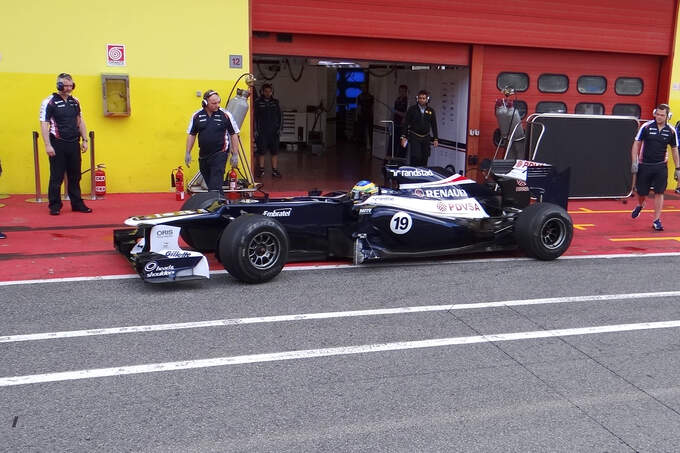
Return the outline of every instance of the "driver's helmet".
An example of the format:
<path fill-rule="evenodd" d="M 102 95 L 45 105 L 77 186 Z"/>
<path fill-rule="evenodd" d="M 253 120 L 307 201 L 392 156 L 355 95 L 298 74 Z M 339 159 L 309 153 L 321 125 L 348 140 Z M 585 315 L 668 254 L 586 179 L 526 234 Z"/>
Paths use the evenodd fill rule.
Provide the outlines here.
<path fill-rule="evenodd" d="M 358 201 L 362 201 L 375 194 L 378 193 L 378 187 L 372 182 L 367 180 L 363 180 L 356 183 L 352 189 L 350 193 L 352 200 Z"/>

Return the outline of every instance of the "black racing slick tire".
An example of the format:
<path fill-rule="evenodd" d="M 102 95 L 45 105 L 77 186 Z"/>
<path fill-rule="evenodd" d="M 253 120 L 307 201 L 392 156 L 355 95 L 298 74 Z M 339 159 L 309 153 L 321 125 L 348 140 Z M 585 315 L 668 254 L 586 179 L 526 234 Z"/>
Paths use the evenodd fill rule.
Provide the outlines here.
<path fill-rule="evenodd" d="M 561 207 L 551 203 L 536 203 L 529 206 L 522 211 L 515 223 L 514 231 L 516 240 L 521 250 L 528 256 L 541 260 L 554 260 L 566 252 L 573 238 L 573 222 L 566 210 Z"/>
<path fill-rule="evenodd" d="M 289 245 L 288 237 L 284 228 L 277 220 L 264 216 L 251 214 L 239 216 L 226 227 L 219 241 L 219 255 L 224 267 L 234 278 L 247 283 L 262 283 L 270 280 L 279 274 L 287 260 Z"/>
<path fill-rule="evenodd" d="M 214 234 L 206 234 L 205 231 L 198 228 L 192 228 L 187 226 L 183 226 L 180 231 L 180 235 L 185 242 L 193 249 L 200 252 L 210 252 L 215 250 L 217 246 L 217 240 Z M 217 192 L 202 192 L 194 194 L 182 204 L 181 210 L 192 210 L 205 209 L 211 206 L 217 200 L 219 196 Z"/>
<path fill-rule="evenodd" d="M 218 200 L 219 196 L 218 192 L 200 192 L 194 194 L 183 203 L 181 210 L 190 210 L 205 209 L 211 206 L 214 202 Z"/>

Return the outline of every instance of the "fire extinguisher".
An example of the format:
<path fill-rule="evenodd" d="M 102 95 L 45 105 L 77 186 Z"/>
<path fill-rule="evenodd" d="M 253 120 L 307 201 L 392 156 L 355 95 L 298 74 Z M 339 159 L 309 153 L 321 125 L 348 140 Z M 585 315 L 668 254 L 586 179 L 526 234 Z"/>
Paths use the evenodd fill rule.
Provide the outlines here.
<path fill-rule="evenodd" d="M 171 173 L 171 179 L 174 180 L 174 184 L 176 195 L 176 201 L 180 201 L 185 199 L 184 184 L 184 176 L 180 165 L 178 168 Z"/>
<path fill-rule="evenodd" d="M 236 191 L 237 187 L 238 176 L 236 170 L 232 167 L 228 175 L 228 184 L 229 190 L 228 199 L 235 199 L 239 198 Z"/>
<path fill-rule="evenodd" d="M 96 169 L 94 173 L 95 177 L 95 195 L 99 197 L 103 197 L 106 193 L 106 175 L 104 170 L 106 165 L 102 164 L 98 164 Z"/>

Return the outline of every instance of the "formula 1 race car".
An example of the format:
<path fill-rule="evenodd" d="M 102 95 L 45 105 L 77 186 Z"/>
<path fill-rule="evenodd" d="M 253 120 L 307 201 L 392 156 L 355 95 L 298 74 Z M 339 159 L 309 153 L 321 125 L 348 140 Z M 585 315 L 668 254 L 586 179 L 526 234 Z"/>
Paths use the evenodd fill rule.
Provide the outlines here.
<path fill-rule="evenodd" d="M 385 186 L 379 187 L 368 181 L 360 181 L 351 191 L 282 198 L 247 198 L 227 201 L 214 192 L 194 194 L 178 212 L 131 217 L 124 223 L 135 228 L 114 230 L 114 246 L 131 261 L 142 278 L 148 282 L 175 281 L 209 277 L 208 263 L 203 253 L 214 252 L 217 259 L 234 278 L 249 283 L 265 282 L 277 276 L 286 262 L 337 259 L 350 259 L 356 264 L 378 260 L 439 256 L 473 252 L 519 249 L 529 256 L 542 260 L 552 260 L 562 255 L 570 245 L 573 234 L 573 223 L 566 210 L 569 181 L 569 169 L 559 174 L 552 165 L 520 160 L 493 160 L 491 164 L 487 181 L 482 184 L 442 168 L 428 167 L 388 166 L 384 168 Z M 193 250 L 183 250 L 177 245 L 180 236 Z"/>

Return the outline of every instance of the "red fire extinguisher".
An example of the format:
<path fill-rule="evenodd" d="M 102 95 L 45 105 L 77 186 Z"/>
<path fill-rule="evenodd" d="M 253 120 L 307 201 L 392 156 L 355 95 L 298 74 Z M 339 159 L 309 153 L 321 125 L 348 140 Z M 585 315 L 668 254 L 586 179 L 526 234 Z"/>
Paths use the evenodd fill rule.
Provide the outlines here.
<path fill-rule="evenodd" d="M 176 195 L 176 201 L 180 201 L 185 199 L 184 184 L 184 177 L 181 166 L 180 166 L 170 174 L 174 177 L 174 183 Z"/>
<path fill-rule="evenodd" d="M 228 175 L 228 184 L 229 190 L 228 199 L 235 199 L 239 198 L 237 191 L 236 193 L 238 177 L 236 170 L 232 167 Z"/>
<path fill-rule="evenodd" d="M 96 169 L 94 173 L 95 177 L 95 195 L 99 197 L 103 197 L 106 193 L 106 175 L 104 170 L 105 166 L 104 164 L 98 164 Z"/>

